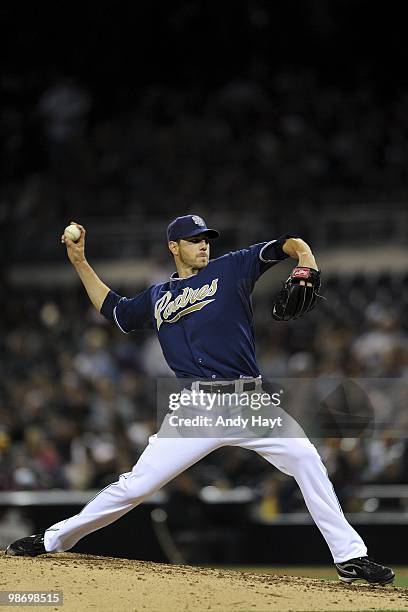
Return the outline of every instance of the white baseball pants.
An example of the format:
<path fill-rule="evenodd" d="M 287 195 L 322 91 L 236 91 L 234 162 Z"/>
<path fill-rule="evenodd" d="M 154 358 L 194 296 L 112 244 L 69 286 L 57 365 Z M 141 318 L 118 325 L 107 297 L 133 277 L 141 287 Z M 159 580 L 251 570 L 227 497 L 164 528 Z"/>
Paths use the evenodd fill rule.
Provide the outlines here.
<path fill-rule="evenodd" d="M 310 513 L 326 541 L 336 564 L 356 557 L 365 556 L 367 552 L 366 546 L 358 534 L 347 521 L 342 511 L 325 468 L 315 447 L 306 437 L 286 438 L 281 437 L 256 439 L 206 438 L 191 438 L 161 437 L 156 434 L 151 436 L 147 447 L 132 470 L 121 475 L 118 481 L 106 487 L 93 498 L 78 514 L 54 524 L 45 531 L 45 549 L 50 552 L 65 551 L 71 548 L 83 537 L 113 522 L 131 510 L 182 472 L 216 449 L 225 446 L 238 446 L 255 451 L 278 469 L 296 479 Z"/>

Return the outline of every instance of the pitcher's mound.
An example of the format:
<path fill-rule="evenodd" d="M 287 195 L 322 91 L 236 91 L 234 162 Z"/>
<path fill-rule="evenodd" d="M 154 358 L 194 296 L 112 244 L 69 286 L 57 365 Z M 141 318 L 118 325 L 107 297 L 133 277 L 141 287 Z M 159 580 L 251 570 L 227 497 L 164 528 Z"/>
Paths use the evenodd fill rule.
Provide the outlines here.
<path fill-rule="evenodd" d="M 41 610 L 52 609 L 64 612 L 77 612 L 81 610 L 113 611 L 179 612 L 185 610 L 193 612 L 210 611 L 233 612 L 264 611 L 306 611 L 403 610 L 408 608 L 408 590 L 394 587 L 375 587 L 368 585 L 350 586 L 339 583 L 305 578 L 202 568 L 161 564 L 116 558 L 65 553 L 55 553 L 33 558 L 0 556 L 0 591 L 63 591 L 63 606 L 30 606 L 30 609 Z"/>

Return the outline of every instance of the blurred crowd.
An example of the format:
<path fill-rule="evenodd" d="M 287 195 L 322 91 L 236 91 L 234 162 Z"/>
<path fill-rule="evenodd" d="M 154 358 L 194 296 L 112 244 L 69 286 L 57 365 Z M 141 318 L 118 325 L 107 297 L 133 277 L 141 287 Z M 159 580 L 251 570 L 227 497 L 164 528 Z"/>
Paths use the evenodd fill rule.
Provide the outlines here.
<path fill-rule="evenodd" d="M 156 431 L 156 377 L 170 375 L 153 332 L 141 332 L 125 335 L 92 308 L 83 289 L 31 291 L 14 288 L 4 305 L 0 327 L 1 376 L 0 401 L 0 490 L 9 490 L 62 488 L 67 489 L 101 488 L 117 479 L 117 474 L 130 470 L 147 444 L 149 435 Z M 364 483 L 408 483 L 407 403 L 408 345 L 406 310 L 408 303 L 408 277 L 383 276 L 374 278 L 332 276 L 322 288 L 327 300 L 305 318 L 293 323 L 280 323 L 270 320 L 268 297 L 255 295 L 255 309 L 258 356 L 263 377 L 311 379 L 323 382 L 331 377 L 377 381 L 368 404 L 354 395 L 349 402 L 350 418 L 329 437 L 310 432 L 325 462 L 339 497 L 347 510 L 364 510 L 364 501 L 354 496 L 355 488 Z M 255 454 L 240 449 L 226 448 L 212 454 L 166 487 L 178 500 L 196 499 L 201 488 L 210 485 L 226 491 L 238 486 L 248 486 L 253 490 L 259 515 L 266 520 L 279 512 L 289 512 L 304 508 L 296 483 L 273 468 Z M 375 429 L 365 417 L 374 404 L 380 427 Z M 300 416 L 305 398 L 299 398 Z M 352 419 L 357 428 L 347 429 Z"/>
<path fill-rule="evenodd" d="M 49 80 L 48 87 L 34 72 L 31 81 L 12 74 L 3 75 L 0 84 L 4 106 L 0 127 L 3 168 L 3 186 L 0 204 L 0 220 L 19 227 L 24 239 L 10 244 L 11 254 L 23 260 L 37 225 L 64 227 L 71 218 L 119 216 L 125 227 L 129 216 L 137 214 L 140 219 L 170 218 L 173 211 L 192 210 L 214 216 L 228 209 L 251 220 L 255 233 L 266 221 L 280 232 L 290 225 L 296 212 L 296 229 L 308 233 L 315 227 L 317 216 L 327 204 L 354 205 L 359 202 L 399 202 L 407 197 L 406 169 L 408 161 L 408 94 L 403 90 L 380 92 L 362 79 L 360 86 L 349 89 L 321 82 L 313 71 L 286 69 L 269 78 L 254 80 L 247 78 L 236 79 L 207 91 L 203 88 L 176 89 L 163 85 L 151 85 L 140 91 L 133 106 L 117 114 L 95 101 L 88 88 L 74 79 L 61 76 Z M 21 224 L 28 218 L 36 218 L 36 224 Z M 44 257 L 49 249 L 44 242 Z"/>
<path fill-rule="evenodd" d="M 29 80 L 7 72 L 0 80 L 4 109 L 0 122 L 3 181 L 0 203 L 0 242 L 6 254 L 0 263 L 56 257 L 55 237 L 71 219 L 118 217 L 125 231 L 129 220 L 137 216 L 145 257 L 153 256 L 157 248 L 157 238 L 142 229 L 156 217 L 163 233 L 163 219 L 191 210 L 208 216 L 215 225 L 223 211 L 233 211 L 235 222 L 259 237 L 267 224 L 276 235 L 294 226 L 303 238 L 316 235 L 320 216 L 327 204 L 341 204 L 342 214 L 361 201 L 388 207 L 407 198 L 408 130 L 408 95 L 403 89 L 382 93 L 362 79 L 360 86 L 349 89 L 321 82 L 311 70 L 286 70 L 264 79 L 240 78 L 207 91 L 193 86 L 187 91 L 153 84 L 140 91 L 135 104 L 118 114 L 100 108 L 87 86 L 62 75 L 51 79 L 46 87 L 37 72 Z M 101 488 L 134 465 L 156 427 L 156 377 L 170 375 L 155 338 L 149 333 L 125 336 L 90 307 L 83 290 L 25 290 L 13 288 L 2 309 L 0 348 L 3 358 L 0 362 L 0 490 L 65 488 L 70 489 Z M 313 434 L 345 510 L 364 509 L 364 501 L 355 497 L 352 489 L 363 483 L 408 483 L 408 448 L 403 411 L 407 398 L 402 386 L 388 382 L 408 379 L 407 319 L 408 285 L 407 276 L 330 278 L 323 287 L 328 300 L 306 318 L 290 325 L 271 322 L 267 297 L 256 297 L 257 351 L 264 377 L 376 379 L 389 381 L 375 389 L 371 400 L 386 424 L 374 433 L 366 423 L 367 405 L 345 425 L 336 423 L 335 410 L 329 408 L 333 436 Z M 201 488 L 210 484 L 226 490 L 243 484 L 255 492 L 260 517 L 267 519 L 280 511 L 294 511 L 304 507 L 295 483 L 252 453 L 226 448 L 212 455 L 167 486 L 176 499 L 196 498 Z M 115 239 L 115 257 L 125 256 L 125 241 Z M 383 224 L 384 239 L 390 240 L 390 226 Z M 38 227 L 49 230 L 38 239 Z M 92 256 L 100 254 L 95 243 Z M 228 248 L 228 229 L 223 235 Z"/>

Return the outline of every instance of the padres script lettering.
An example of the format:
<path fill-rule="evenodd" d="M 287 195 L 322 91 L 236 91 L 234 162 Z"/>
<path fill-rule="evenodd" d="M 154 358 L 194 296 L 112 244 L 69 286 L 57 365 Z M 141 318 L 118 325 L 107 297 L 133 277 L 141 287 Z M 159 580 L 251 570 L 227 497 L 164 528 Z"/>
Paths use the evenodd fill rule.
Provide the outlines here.
<path fill-rule="evenodd" d="M 215 299 L 205 299 L 215 294 L 218 287 L 218 277 L 211 282 L 211 285 L 206 284 L 200 288 L 194 289 L 188 287 L 184 288 L 182 293 L 173 300 L 171 300 L 172 294 L 169 290 L 156 302 L 154 312 L 157 324 L 157 329 L 159 330 L 163 322 L 171 323 L 175 323 L 183 316 L 195 311 L 200 310 Z M 172 314 L 176 315 L 170 318 Z"/>

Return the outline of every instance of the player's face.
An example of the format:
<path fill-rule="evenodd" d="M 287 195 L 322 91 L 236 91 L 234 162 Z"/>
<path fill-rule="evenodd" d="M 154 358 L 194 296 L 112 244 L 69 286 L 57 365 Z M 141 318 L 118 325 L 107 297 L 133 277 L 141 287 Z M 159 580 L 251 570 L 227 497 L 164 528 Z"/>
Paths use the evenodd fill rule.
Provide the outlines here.
<path fill-rule="evenodd" d="M 210 251 L 209 240 L 207 236 L 200 234 L 200 235 L 180 240 L 178 244 L 179 248 L 178 254 L 181 262 L 184 266 L 194 269 L 202 269 L 208 264 Z"/>

